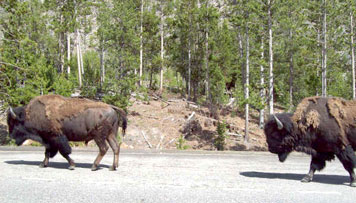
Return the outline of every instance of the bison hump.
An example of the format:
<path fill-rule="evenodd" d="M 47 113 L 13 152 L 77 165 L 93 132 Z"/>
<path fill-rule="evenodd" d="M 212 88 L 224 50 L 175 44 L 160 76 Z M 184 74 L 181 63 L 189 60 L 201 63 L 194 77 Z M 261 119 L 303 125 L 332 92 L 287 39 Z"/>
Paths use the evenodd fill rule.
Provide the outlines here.
<path fill-rule="evenodd" d="M 102 102 L 98 102 L 87 99 L 81 98 L 69 98 L 63 97 L 59 95 L 45 95 L 43 96 L 39 96 L 31 100 L 29 104 L 26 107 L 26 119 L 30 120 L 34 122 L 38 123 L 39 127 L 46 128 L 50 127 L 52 131 L 59 131 L 61 127 L 61 122 L 65 119 L 69 119 L 73 117 L 76 117 L 86 110 L 90 108 L 111 108 L 109 105 Z"/>

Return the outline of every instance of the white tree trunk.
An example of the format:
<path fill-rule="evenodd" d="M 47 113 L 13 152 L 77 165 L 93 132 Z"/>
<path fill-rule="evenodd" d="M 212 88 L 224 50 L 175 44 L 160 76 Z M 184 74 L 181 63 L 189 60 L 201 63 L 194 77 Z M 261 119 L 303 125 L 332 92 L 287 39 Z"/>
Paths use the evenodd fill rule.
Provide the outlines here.
<path fill-rule="evenodd" d="M 265 102 L 265 92 L 264 71 L 264 67 L 262 63 L 260 66 L 260 83 L 261 87 L 260 94 L 261 100 L 264 106 Z M 266 109 L 262 108 L 259 113 L 259 127 L 262 128 L 264 127 L 264 114 L 265 110 Z M 264 39 L 262 36 L 261 43 L 261 61 L 265 60 L 264 59 Z"/>
<path fill-rule="evenodd" d="M 142 86 L 142 82 L 143 68 L 143 0 L 141 0 L 141 11 L 140 28 L 140 62 L 139 79 L 139 86 Z"/>
<path fill-rule="evenodd" d="M 289 82 L 289 111 L 291 111 L 293 107 L 293 88 L 294 72 L 294 66 L 293 57 L 293 53 L 290 49 L 289 62 L 290 75 Z M 292 43 L 293 38 L 293 34 L 291 28 L 289 31 L 289 39 Z"/>
<path fill-rule="evenodd" d="M 82 75 L 81 68 L 80 53 L 79 38 L 79 31 L 77 31 L 77 45 L 76 43 L 77 47 L 76 46 L 77 50 L 77 59 L 78 69 L 78 73 L 79 87 L 82 87 Z"/>
<path fill-rule="evenodd" d="M 353 16 L 351 11 L 350 14 L 350 26 L 351 42 L 351 57 L 352 73 L 352 87 L 353 99 L 356 99 L 355 86 L 355 55 L 354 40 L 354 36 L 353 28 L 354 30 L 353 20 Z"/>
<path fill-rule="evenodd" d="M 188 90 L 188 100 L 192 99 L 191 98 L 191 45 L 190 40 L 189 38 L 189 41 L 188 46 L 189 46 L 188 50 L 189 48 L 188 53 L 188 79 L 187 83 L 188 87 L 187 90 L 188 88 L 187 92 Z"/>
<path fill-rule="evenodd" d="M 60 33 L 60 65 L 61 73 L 64 73 L 64 69 L 65 57 L 65 46 L 64 37 L 64 33 Z"/>
<path fill-rule="evenodd" d="M 249 68 L 250 70 L 249 63 L 249 40 L 248 27 L 246 27 L 246 70 L 245 75 L 246 73 L 245 86 L 245 99 L 248 100 L 249 98 Z M 247 142 L 249 141 L 249 102 L 246 102 L 245 107 L 245 136 L 244 141 Z"/>
<path fill-rule="evenodd" d="M 101 48 L 100 53 L 100 62 L 101 78 L 101 85 L 102 87 L 105 81 L 105 68 L 104 61 L 105 53 L 103 48 Z"/>
<path fill-rule="evenodd" d="M 209 52 L 209 44 L 208 39 L 209 41 L 209 35 L 208 30 L 207 28 L 205 35 L 206 33 L 205 52 L 205 64 L 206 68 L 205 66 L 206 72 L 206 95 L 207 99 L 209 102 L 210 104 L 212 101 L 210 91 L 210 83 L 209 66 L 208 58 Z"/>
<path fill-rule="evenodd" d="M 80 60 L 81 66 L 81 72 L 83 76 L 84 74 L 84 72 L 83 59 L 81 47 L 81 39 L 79 31 L 78 32 L 78 39 L 79 53 Z"/>
<path fill-rule="evenodd" d="M 273 71 L 273 42 L 272 27 L 271 5 L 271 0 L 268 0 L 268 21 L 269 39 L 269 96 L 268 94 L 269 102 L 269 113 L 270 115 L 274 113 L 273 104 L 274 104 L 273 93 L 273 78 L 274 80 Z"/>
<path fill-rule="evenodd" d="M 244 55 L 243 45 L 241 31 L 239 31 L 238 34 L 239 48 L 240 54 L 240 58 L 243 59 Z M 245 83 L 245 68 L 242 68 L 242 85 L 246 84 Z M 241 65 L 241 67 L 245 67 L 244 62 Z"/>
<path fill-rule="evenodd" d="M 326 31 L 327 33 L 326 16 L 326 0 L 323 0 L 323 27 L 322 34 L 323 38 L 322 49 L 322 96 L 325 97 L 327 96 L 327 54 L 326 50 L 327 42 L 327 36 Z"/>
<path fill-rule="evenodd" d="M 70 59 L 71 55 L 70 57 L 71 52 L 70 45 L 70 35 L 71 34 L 67 33 L 67 62 L 68 60 L 67 73 L 69 76 L 70 72 L 70 67 L 69 62 L 70 64 Z"/>
<path fill-rule="evenodd" d="M 164 26 L 163 9 L 162 0 L 161 2 L 161 29 L 160 27 L 161 35 L 161 62 L 160 79 L 160 90 L 162 93 L 163 89 L 163 83 L 164 77 L 163 79 L 164 67 Z"/>

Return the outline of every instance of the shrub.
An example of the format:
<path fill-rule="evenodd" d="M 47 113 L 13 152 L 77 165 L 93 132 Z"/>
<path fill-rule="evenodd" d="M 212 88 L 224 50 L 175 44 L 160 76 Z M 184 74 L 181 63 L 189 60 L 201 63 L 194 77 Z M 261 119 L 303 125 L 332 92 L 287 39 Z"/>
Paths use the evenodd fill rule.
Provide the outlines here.
<path fill-rule="evenodd" d="M 217 128 L 217 132 L 218 136 L 217 137 L 214 141 L 214 146 L 218 149 L 216 150 L 223 151 L 225 149 L 226 141 L 225 142 L 226 138 L 226 134 L 225 136 L 226 128 L 226 123 L 224 122 L 219 122 Z"/>

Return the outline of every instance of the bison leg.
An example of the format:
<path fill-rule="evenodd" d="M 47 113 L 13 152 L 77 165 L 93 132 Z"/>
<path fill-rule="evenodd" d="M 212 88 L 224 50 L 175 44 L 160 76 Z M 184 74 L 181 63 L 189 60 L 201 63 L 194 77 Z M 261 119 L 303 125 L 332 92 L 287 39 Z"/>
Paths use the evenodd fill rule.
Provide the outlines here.
<path fill-rule="evenodd" d="M 109 144 L 113 151 L 114 155 L 113 165 L 110 168 L 110 170 L 114 171 L 118 167 L 119 155 L 120 150 L 120 146 L 117 141 L 114 135 L 112 133 L 108 138 L 107 140 Z"/>
<path fill-rule="evenodd" d="M 54 141 L 61 155 L 68 161 L 69 165 L 68 169 L 70 170 L 74 170 L 75 166 L 75 164 L 73 160 L 69 157 L 69 154 L 71 154 L 72 150 L 69 144 L 69 142 L 66 136 L 61 135 L 61 136 L 56 137 L 56 139 Z"/>
<path fill-rule="evenodd" d="M 68 169 L 70 170 L 74 170 L 75 168 L 75 163 L 69 156 L 69 154 L 63 154 L 61 153 L 64 158 L 68 161 L 69 165 Z"/>
<path fill-rule="evenodd" d="M 57 154 L 58 150 L 55 146 L 47 145 L 46 144 L 45 157 L 43 161 L 39 166 L 40 168 L 44 168 L 48 166 L 49 160 L 49 158 L 52 158 Z"/>
<path fill-rule="evenodd" d="M 326 164 L 324 159 L 321 159 L 315 156 L 313 156 L 311 161 L 310 168 L 309 172 L 308 173 L 301 181 L 302 182 L 306 182 L 304 183 L 311 182 L 313 179 L 313 177 L 316 170 L 321 170 L 325 167 L 325 163 Z"/>
<path fill-rule="evenodd" d="M 48 166 L 50 154 L 50 149 L 48 148 L 46 148 L 45 153 L 45 157 L 43 161 L 39 166 L 40 168 L 44 168 Z"/>
<path fill-rule="evenodd" d="M 93 171 L 97 170 L 100 162 L 101 161 L 103 157 L 106 153 L 109 147 L 107 145 L 105 141 L 105 139 L 101 138 L 94 138 L 94 140 L 99 148 L 99 153 L 95 160 L 91 169 Z"/>
<path fill-rule="evenodd" d="M 349 172 L 350 176 L 350 186 L 352 187 L 356 187 L 356 177 L 353 169 L 356 165 L 356 157 L 354 151 L 350 145 L 348 146 L 338 154 L 337 155 L 338 158 L 341 162 L 346 170 Z"/>

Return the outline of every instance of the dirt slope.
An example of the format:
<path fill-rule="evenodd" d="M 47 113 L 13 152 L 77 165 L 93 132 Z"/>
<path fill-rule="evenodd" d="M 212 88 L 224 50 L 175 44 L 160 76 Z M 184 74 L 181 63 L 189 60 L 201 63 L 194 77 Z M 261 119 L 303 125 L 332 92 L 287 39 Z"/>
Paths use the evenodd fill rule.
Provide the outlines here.
<path fill-rule="evenodd" d="M 127 134 L 124 140 L 123 148 L 131 148 L 146 149 L 150 148 L 159 149 L 176 149 L 180 136 L 184 136 L 185 140 L 183 145 L 187 145 L 191 149 L 197 149 L 216 150 L 213 143 L 217 135 L 217 120 L 210 117 L 210 113 L 208 107 L 201 107 L 171 95 L 169 99 L 163 100 L 159 98 L 152 99 L 148 102 L 137 101 L 133 101 L 133 105 L 129 109 L 129 122 Z M 233 109 L 218 109 L 220 121 L 225 121 L 230 129 L 227 130 L 226 150 L 266 150 L 266 145 L 263 130 L 258 127 L 256 118 L 258 112 L 253 112 L 251 116 L 249 136 L 249 142 L 245 145 L 244 138 L 244 130 L 245 120 L 241 118 L 238 113 L 233 113 Z M 193 114 L 191 126 L 187 128 L 187 120 Z"/>

